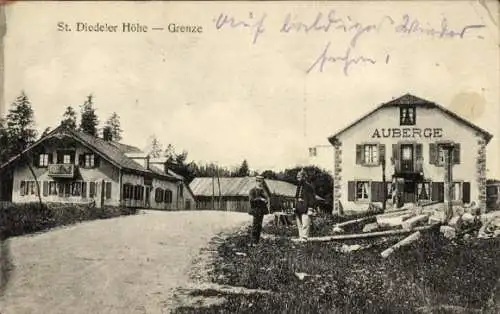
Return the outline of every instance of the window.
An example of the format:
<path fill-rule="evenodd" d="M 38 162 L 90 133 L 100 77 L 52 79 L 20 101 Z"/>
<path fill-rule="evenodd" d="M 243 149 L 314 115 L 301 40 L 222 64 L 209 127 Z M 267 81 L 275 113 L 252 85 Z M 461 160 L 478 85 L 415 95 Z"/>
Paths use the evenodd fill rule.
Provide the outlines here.
<path fill-rule="evenodd" d="M 443 147 L 443 145 L 438 145 L 437 148 L 438 152 L 438 156 L 437 163 L 439 165 L 444 165 L 445 163 L 445 151 Z"/>
<path fill-rule="evenodd" d="M 87 168 L 91 168 L 95 167 L 95 159 L 94 154 L 85 154 L 84 157 L 84 167 Z"/>
<path fill-rule="evenodd" d="M 49 183 L 48 195 L 56 195 L 58 194 L 56 184 L 56 182 L 52 181 L 50 182 Z"/>
<path fill-rule="evenodd" d="M 369 191 L 370 183 L 367 181 L 357 181 L 356 184 L 356 200 L 369 200 Z"/>
<path fill-rule="evenodd" d="M 420 200 L 429 200 L 431 199 L 430 182 L 420 182 L 418 183 L 417 184 L 417 199 Z"/>
<path fill-rule="evenodd" d="M 182 199 L 183 195 L 183 191 L 184 187 L 183 184 L 180 184 L 178 187 L 178 193 L 179 197 L 181 197 Z"/>
<path fill-rule="evenodd" d="M 165 191 L 164 202 L 169 204 L 172 203 L 172 191 L 167 189 Z"/>
<path fill-rule="evenodd" d="M 379 165 L 380 161 L 385 159 L 385 144 L 370 143 L 365 144 L 356 144 L 356 164 L 361 165 L 371 166 L 375 166 Z"/>
<path fill-rule="evenodd" d="M 45 153 L 43 153 L 39 155 L 39 167 L 47 167 L 49 163 L 49 154 Z"/>
<path fill-rule="evenodd" d="M 374 144 L 366 144 L 368 145 L 364 145 L 364 160 L 365 164 L 369 164 L 373 165 L 374 164 L 378 164 L 378 145 Z"/>
<path fill-rule="evenodd" d="M 63 163 L 66 164 L 70 164 L 71 162 L 71 155 L 67 154 L 64 154 L 63 157 Z"/>
<path fill-rule="evenodd" d="M 313 147 L 309 148 L 309 156 L 312 157 L 313 157 L 317 156 L 317 149 L 316 147 Z"/>
<path fill-rule="evenodd" d="M 439 166 L 445 166 L 445 150 L 444 148 L 445 144 L 435 143 L 430 143 L 429 145 L 430 159 L 430 163 Z M 460 164 L 461 147 L 460 143 L 453 143 L 454 147 L 451 153 L 452 154 L 451 159 L 453 164 Z"/>
<path fill-rule="evenodd" d="M 400 108 L 400 125 L 415 125 L 416 123 L 416 110 L 415 106 L 403 106 L 401 107 Z"/>
<path fill-rule="evenodd" d="M 21 196 L 28 195 L 34 195 L 38 196 L 38 189 L 35 181 L 21 181 L 20 184 L 20 194 Z"/>
<path fill-rule="evenodd" d="M 452 191 L 451 195 L 452 195 L 451 201 L 458 201 L 462 200 L 462 186 L 461 182 L 453 182 L 452 187 L 451 186 Z"/>
<path fill-rule="evenodd" d="M 157 188 L 155 191 L 155 202 L 159 203 L 163 202 L 164 196 L 164 190 L 160 188 Z"/>

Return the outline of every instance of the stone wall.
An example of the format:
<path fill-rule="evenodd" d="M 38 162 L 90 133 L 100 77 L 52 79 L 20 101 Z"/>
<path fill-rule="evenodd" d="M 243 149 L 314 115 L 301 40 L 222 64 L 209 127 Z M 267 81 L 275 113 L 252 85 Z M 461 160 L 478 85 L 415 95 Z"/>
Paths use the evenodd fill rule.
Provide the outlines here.
<path fill-rule="evenodd" d="M 485 213 L 486 211 L 486 151 L 486 141 L 481 133 L 476 133 L 478 147 L 477 151 L 476 166 L 476 178 L 478 190 L 478 203 L 481 213 Z"/>
<path fill-rule="evenodd" d="M 342 145 L 340 142 L 336 142 L 334 148 L 334 189 L 333 193 L 334 197 L 334 207 L 333 212 L 337 214 L 343 214 L 342 205 L 340 201 L 341 200 L 342 172 Z"/>

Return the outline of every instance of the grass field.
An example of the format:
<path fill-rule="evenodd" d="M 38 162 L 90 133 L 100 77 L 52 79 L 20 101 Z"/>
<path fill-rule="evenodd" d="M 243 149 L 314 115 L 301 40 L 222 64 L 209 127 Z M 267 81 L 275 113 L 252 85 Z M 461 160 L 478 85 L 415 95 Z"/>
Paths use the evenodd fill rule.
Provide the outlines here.
<path fill-rule="evenodd" d="M 225 302 L 207 307 L 179 307 L 175 313 L 422 313 L 474 313 L 489 308 L 491 313 L 497 312 L 499 304 L 491 304 L 493 291 L 500 277 L 500 239 L 481 240 L 473 238 L 467 240 L 461 239 L 451 242 L 432 232 L 424 233 L 420 240 L 385 259 L 379 255 L 382 251 L 402 238 L 396 237 L 338 242 L 293 244 L 288 238 L 297 234 L 294 226 L 284 229 L 266 225 L 264 232 L 282 236 L 277 238 L 265 239 L 257 247 L 247 248 L 248 235 L 244 232 L 232 235 L 222 244 L 216 245 L 217 258 L 212 265 L 213 269 L 210 275 L 213 281 L 219 284 L 271 290 L 270 294 L 254 294 L 248 295 L 221 293 L 214 290 L 198 290 L 191 293 L 197 296 L 222 296 Z M 315 235 L 324 234 L 331 227 L 333 220 L 329 218 L 316 218 Z M 363 244 L 373 244 L 371 248 L 349 253 L 338 252 L 341 244 Z M 295 272 L 309 274 L 302 280 L 298 279 Z"/>

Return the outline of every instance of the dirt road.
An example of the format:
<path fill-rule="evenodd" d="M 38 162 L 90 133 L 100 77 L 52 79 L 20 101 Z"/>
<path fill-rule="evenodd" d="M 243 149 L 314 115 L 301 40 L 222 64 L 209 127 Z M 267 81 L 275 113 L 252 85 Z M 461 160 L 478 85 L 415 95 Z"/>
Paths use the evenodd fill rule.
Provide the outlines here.
<path fill-rule="evenodd" d="M 213 236 L 222 231 L 236 228 L 250 221 L 250 216 L 244 213 L 236 213 L 201 211 L 179 212 L 161 212 L 147 211 L 139 215 L 89 222 L 32 236 L 28 236 L 10 239 L 10 243 L 15 269 L 5 295 L 0 300 L 0 314 L 46 313 L 168 313 L 168 304 L 174 288 L 185 285 L 189 281 L 188 276 L 192 261 Z"/>

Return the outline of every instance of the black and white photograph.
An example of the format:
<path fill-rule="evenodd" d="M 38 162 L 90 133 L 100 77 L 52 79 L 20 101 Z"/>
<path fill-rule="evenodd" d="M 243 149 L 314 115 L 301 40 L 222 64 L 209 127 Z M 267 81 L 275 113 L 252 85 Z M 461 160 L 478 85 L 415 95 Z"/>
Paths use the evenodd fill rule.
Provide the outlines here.
<path fill-rule="evenodd" d="M 500 313 L 500 6 L 495 0 L 425 1 L 10 1 L 0 3 L 0 314 L 24 314 L 359 313 Z"/>

